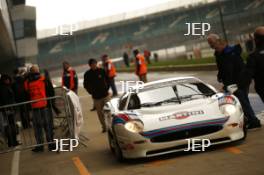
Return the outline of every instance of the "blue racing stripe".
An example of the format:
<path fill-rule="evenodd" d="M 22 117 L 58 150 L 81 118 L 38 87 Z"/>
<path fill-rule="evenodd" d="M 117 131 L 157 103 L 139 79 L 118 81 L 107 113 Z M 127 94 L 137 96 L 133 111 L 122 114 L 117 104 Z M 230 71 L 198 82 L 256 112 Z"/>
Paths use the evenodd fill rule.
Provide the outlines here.
<path fill-rule="evenodd" d="M 207 126 L 215 126 L 220 125 L 220 126 L 224 124 L 229 118 L 230 117 L 227 117 L 222 119 L 218 119 L 203 121 L 199 122 L 191 123 L 180 125 L 164 128 L 159 129 L 145 132 L 141 133 L 141 135 L 145 137 L 150 138 L 157 136 L 174 132 L 179 131 L 191 129 L 196 128 Z"/>
<path fill-rule="evenodd" d="M 122 118 L 118 117 L 114 117 L 112 124 L 114 125 L 119 124 L 124 124 L 127 122 Z"/>

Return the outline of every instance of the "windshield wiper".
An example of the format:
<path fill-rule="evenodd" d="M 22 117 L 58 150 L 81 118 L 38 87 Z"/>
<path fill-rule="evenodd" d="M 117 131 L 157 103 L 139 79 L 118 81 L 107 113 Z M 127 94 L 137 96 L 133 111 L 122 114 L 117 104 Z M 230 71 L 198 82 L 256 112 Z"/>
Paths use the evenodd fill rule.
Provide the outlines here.
<path fill-rule="evenodd" d="M 205 93 L 201 93 L 197 94 L 193 94 L 184 96 L 180 96 L 181 99 L 186 99 L 191 98 L 191 99 L 195 96 L 199 96 L 208 97 L 214 95 L 214 93 L 210 93 L 204 94 Z"/>
<path fill-rule="evenodd" d="M 168 99 L 161 102 L 159 103 L 165 103 L 176 102 L 181 103 L 180 99 L 178 97 L 174 97 L 169 99 Z"/>
<path fill-rule="evenodd" d="M 157 102 L 151 103 L 147 103 L 141 104 L 141 107 L 146 107 L 159 106 L 163 104 L 164 103 L 176 102 L 181 103 L 181 101 L 176 97 L 175 97 L 165 100 Z"/>
<path fill-rule="evenodd" d="M 141 107 L 150 107 L 162 105 L 161 104 L 160 102 L 155 102 L 153 103 L 145 103 L 141 104 Z"/>

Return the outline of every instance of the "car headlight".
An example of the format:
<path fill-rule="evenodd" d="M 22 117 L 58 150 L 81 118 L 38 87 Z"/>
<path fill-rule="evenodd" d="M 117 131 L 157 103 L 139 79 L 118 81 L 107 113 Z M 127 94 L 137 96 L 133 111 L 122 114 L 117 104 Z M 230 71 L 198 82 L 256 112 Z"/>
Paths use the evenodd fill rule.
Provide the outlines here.
<path fill-rule="evenodd" d="M 124 127 L 129 131 L 134 133 L 138 133 L 143 131 L 144 126 L 142 122 L 135 120 L 131 120 L 133 121 L 127 121 L 129 122 L 125 123 Z"/>
<path fill-rule="evenodd" d="M 222 113 L 228 116 L 232 115 L 233 114 L 237 111 L 237 108 L 233 105 L 229 104 L 225 104 L 227 105 L 224 105 L 221 107 Z"/>

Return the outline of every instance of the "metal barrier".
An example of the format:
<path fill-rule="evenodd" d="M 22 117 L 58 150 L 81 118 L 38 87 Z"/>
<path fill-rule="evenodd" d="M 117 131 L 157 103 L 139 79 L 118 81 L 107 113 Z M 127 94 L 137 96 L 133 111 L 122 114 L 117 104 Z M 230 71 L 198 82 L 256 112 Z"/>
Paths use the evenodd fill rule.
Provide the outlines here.
<path fill-rule="evenodd" d="M 21 150 L 35 147 L 40 146 L 50 145 L 53 143 L 53 139 L 61 139 L 74 138 L 74 119 L 71 113 L 71 107 L 64 88 L 55 88 L 55 96 L 53 97 L 38 100 L 30 101 L 3 106 L 0 106 L 0 153 L 3 153 L 16 150 Z M 37 102 L 44 101 L 46 100 L 48 104 L 46 108 L 37 109 L 33 109 L 31 105 Z"/>

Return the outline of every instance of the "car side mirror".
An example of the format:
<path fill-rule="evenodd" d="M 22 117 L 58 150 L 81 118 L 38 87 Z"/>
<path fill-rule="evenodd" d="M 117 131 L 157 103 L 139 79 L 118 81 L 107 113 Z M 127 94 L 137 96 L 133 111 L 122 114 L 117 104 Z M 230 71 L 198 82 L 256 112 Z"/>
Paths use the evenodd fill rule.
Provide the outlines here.
<path fill-rule="evenodd" d="M 218 92 L 216 89 L 216 88 L 209 84 L 205 84 L 216 93 Z"/>
<path fill-rule="evenodd" d="M 103 110 L 103 111 L 107 112 L 111 112 L 111 106 L 110 108 L 111 104 L 108 102 L 104 105 Z"/>

